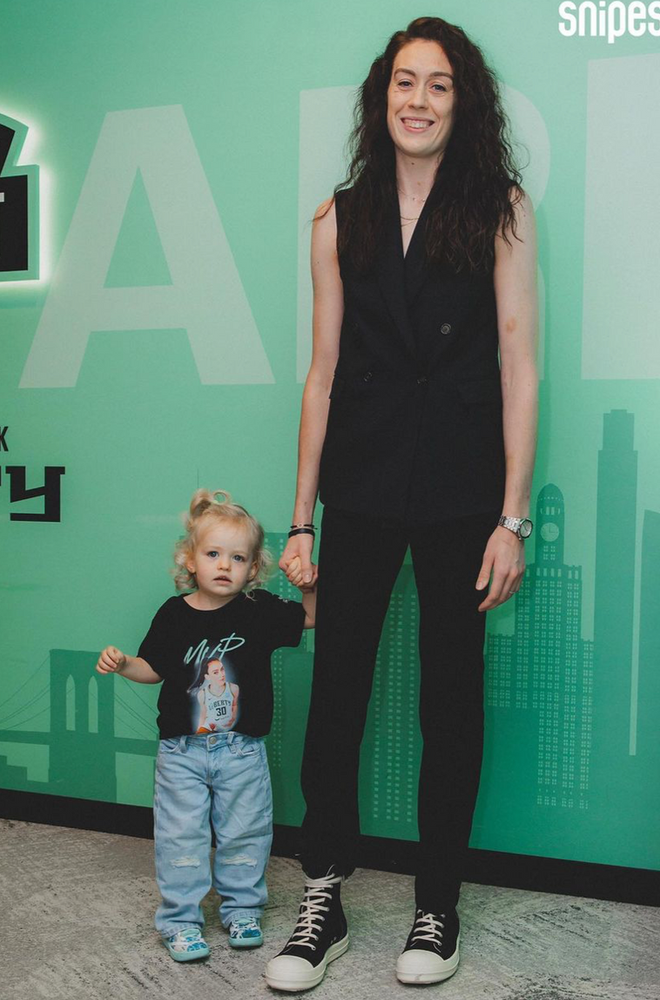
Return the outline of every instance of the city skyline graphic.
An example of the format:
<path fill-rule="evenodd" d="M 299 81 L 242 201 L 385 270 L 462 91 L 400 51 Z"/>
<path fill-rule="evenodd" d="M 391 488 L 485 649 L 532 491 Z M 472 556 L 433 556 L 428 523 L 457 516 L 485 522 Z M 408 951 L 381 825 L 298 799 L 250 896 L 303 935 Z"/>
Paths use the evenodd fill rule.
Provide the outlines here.
<path fill-rule="evenodd" d="M 660 511 L 637 509 L 638 456 L 634 446 L 634 415 L 624 409 L 605 412 L 596 486 L 596 549 L 592 567 L 573 565 L 565 548 L 565 527 L 570 516 L 559 484 L 547 483 L 536 496 L 534 545 L 527 548 L 528 563 L 507 631 L 487 631 L 485 701 L 487 739 L 482 786 L 472 839 L 478 839 L 486 818 L 501 815 L 504 839 L 497 849 L 506 849 L 506 826 L 543 830 L 544 816 L 570 817 L 577 845 L 590 825 L 606 820 L 624 845 L 643 817 L 640 802 L 657 795 L 660 741 L 655 722 L 660 704 Z M 98 651 L 54 650 L 0 708 L 0 787 L 108 801 L 124 801 L 121 774 L 141 771 L 141 804 L 149 804 L 156 746 L 155 703 L 158 691 L 93 673 Z M 406 560 L 396 582 L 381 639 L 362 754 L 360 799 L 364 834 L 415 840 L 417 780 L 421 743 L 418 724 L 419 673 L 417 665 L 418 605 L 412 566 Z M 277 649 L 272 659 L 275 711 L 268 747 L 278 822 L 297 825 L 305 809 L 298 782 L 312 674 L 313 634 L 306 632 L 298 649 Z M 26 767 L 9 763 L 7 745 L 21 743 L 48 750 L 47 780 L 32 780 Z M 583 589 L 584 576 L 594 574 L 594 638 L 583 635 Z M 289 599 L 298 593 L 279 572 L 269 581 L 269 590 Z M 277 560 L 286 542 L 286 534 L 267 534 L 267 545 Z M 511 783 L 516 783 L 522 804 L 506 813 Z M 38 693 L 22 702 L 21 691 L 37 680 Z"/>

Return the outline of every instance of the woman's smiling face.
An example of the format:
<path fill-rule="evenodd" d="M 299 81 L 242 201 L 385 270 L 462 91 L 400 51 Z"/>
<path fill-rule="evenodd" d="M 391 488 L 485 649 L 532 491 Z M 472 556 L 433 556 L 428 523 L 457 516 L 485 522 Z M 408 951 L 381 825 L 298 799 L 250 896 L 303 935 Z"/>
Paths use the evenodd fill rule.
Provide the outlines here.
<path fill-rule="evenodd" d="M 456 100 L 453 84 L 452 68 L 441 46 L 437 42 L 418 39 L 403 46 L 394 59 L 391 79 L 387 94 L 387 122 L 389 133 L 398 153 L 409 159 L 432 158 L 440 160 L 450 138 L 454 122 Z"/>

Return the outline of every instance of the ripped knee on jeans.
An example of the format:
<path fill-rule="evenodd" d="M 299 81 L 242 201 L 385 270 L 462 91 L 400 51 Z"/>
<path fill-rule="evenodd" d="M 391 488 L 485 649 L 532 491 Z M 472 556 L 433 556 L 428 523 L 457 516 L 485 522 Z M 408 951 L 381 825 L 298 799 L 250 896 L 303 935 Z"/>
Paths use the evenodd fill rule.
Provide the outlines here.
<path fill-rule="evenodd" d="M 246 854 L 237 854 L 233 855 L 221 856 L 221 863 L 226 864 L 241 865 L 245 865 L 253 867 L 257 865 L 257 860 L 254 858 Z"/>
<path fill-rule="evenodd" d="M 172 859 L 170 862 L 171 866 L 176 868 L 183 867 L 192 867 L 196 868 L 200 866 L 201 863 L 199 857 L 189 856 L 183 856 L 183 857 Z"/>

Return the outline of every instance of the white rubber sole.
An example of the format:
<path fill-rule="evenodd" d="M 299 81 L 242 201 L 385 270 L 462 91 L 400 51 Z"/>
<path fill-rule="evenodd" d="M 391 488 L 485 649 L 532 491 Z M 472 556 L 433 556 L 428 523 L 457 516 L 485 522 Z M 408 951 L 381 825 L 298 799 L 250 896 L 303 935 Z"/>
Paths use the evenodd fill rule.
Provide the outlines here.
<path fill-rule="evenodd" d="M 198 961 L 208 958 L 210 954 L 210 950 L 207 945 L 205 950 L 201 949 L 194 952 L 175 951 L 174 949 L 170 948 L 166 941 L 164 943 L 169 954 L 173 960 L 180 963 Z"/>
<path fill-rule="evenodd" d="M 263 934 L 259 937 L 255 937 L 251 939 L 244 939 L 232 940 L 231 937 L 227 940 L 231 948 L 238 949 L 254 949 L 263 945 L 264 941 Z"/>
<path fill-rule="evenodd" d="M 268 963 L 264 975 L 267 984 L 274 989 L 290 992 L 298 992 L 313 988 L 322 981 L 328 964 L 343 954 L 348 949 L 349 943 L 348 933 L 344 938 L 332 945 L 327 951 L 323 961 L 319 966 L 313 967 L 303 959 L 287 956 L 277 956 Z M 299 969 L 300 975 L 286 975 L 283 968 L 281 974 L 277 974 L 277 965 L 278 959 L 288 960 L 287 965 L 300 963 Z M 275 965 L 273 973 L 268 971 Z M 307 975 L 306 965 L 309 971 Z M 284 962 L 279 963 L 283 966 Z"/>
<path fill-rule="evenodd" d="M 458 968 L 460 959 L 458 941 L 456 951 L 448 960 L 437 959 L 432 953 L 421 951 L 411 951 L 402 953 L 397 961 L 396 970 L 397 979 L 404 984 L 429 984 L 443 981 L 454 975 Z M 435 964 L 436 968 L 431 967 Z"/>

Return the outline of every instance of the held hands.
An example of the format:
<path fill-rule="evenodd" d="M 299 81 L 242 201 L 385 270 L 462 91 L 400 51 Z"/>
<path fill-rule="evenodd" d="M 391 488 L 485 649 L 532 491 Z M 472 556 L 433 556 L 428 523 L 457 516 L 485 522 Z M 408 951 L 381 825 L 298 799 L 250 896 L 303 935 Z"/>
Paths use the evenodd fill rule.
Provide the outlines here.
<path fill-rule="evenodd" d="M 96 665 L 96 669 L 100 674 L 117 673 L 121 673 L 125 666 L 127 661 L 126 655 L 113 646 L 108 646 L 102 652 Z"/>
<path fill-rule="evenodd" d="M 477 610 L 484 612 L 492 609 L 503 603 L 519 590 L 525 567 L 524 543 L 509 529 L 498 526 L 488 540 L 476 586 L 476 590 L 484 590 L 491 580 L 488 595 Z"/>
<path fill-rule="evenodd" d="M 300 534 L 290 538 L 280 559 L 279 566 L 285 573 L 290 582 L 304 593 L 313 591 L 316 585 L 318 574 L 317 566 L 311 562 L 311 555 L 314 542 L 313 536 L 306 534 Z"/>
<path fill-rule="evenodd" d="M 302 567 L 302 562 L 299 556 L 295 556 L 289 564 L 285 572 L 289 582 L 300 589 L 302 593 L 313 593 L 316 587 L 316 567 L 312 567 L 314 583 L 306 583 L 304 580 L 304 575 Z"/>

